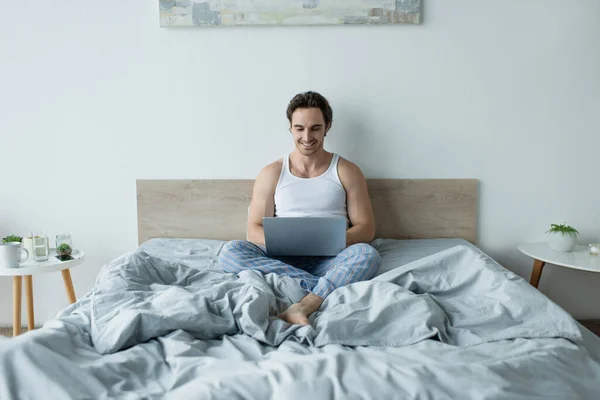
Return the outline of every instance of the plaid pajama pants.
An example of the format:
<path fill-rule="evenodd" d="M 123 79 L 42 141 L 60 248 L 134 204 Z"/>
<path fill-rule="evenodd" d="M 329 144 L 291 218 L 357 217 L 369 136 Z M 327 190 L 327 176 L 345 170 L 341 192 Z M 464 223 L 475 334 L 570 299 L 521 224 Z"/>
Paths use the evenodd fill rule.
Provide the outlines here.
<path fill-rule="evenodd" d="M 226 243 L 219 254 L 219 262 L 225 272 L 238 273 L 246 269 L 251 269 L 265 274 L 273 273 L 299 279 L 303 289 L 324 299 L 337 288 L 359 281 L 369 280 L 377 273 L 381 259 L 379 253 L 370 245 L 363 243 L 355 244 L 348 247 L 335 257 L 282 257 L 272 258 L 267 255 L 264 249 L 248 241 L 239 240 Z"/>

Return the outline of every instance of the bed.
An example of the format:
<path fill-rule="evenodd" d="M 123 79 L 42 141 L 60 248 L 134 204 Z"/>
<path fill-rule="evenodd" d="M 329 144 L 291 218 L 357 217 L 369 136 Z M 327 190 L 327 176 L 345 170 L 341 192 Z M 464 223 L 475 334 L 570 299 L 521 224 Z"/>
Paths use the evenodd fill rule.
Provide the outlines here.
<path fill-rule="evenodd" d="M 224 241 L 243 238 L 252 181 L 137 181 L 139 248 L 114 259 L 100 270 L 94 289 L 39 329 L 12 339 L 0 338 L 0 399 L 42 398 L 257 399 L 458 399 L 592 399 L 600 394 L 600 340 L 521 278 L 496 263 L 476 246 L 478 183 L 473 180 L 383 180 L 368 181 L 376 217 L 378 238 L 372 244 L 382 255 L 381 269 L 375 279 L 335 290 L 311 318 L 311 327 L 289 325 L 272 315 L 304 295 L 292 279 L 244 271 L 238 276 L 222 273 L 217 258 Z"/>

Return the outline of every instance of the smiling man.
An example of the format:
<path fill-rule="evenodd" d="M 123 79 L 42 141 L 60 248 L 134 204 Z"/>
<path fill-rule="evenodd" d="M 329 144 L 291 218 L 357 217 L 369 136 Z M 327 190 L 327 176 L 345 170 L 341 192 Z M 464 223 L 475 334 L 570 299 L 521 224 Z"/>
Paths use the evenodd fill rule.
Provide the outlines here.
<path fill-rule="evenodd" d="M 308 294 L 299 302 L 290 307 L 278 316 L 291 324 L 309 324 L 308 316 L 317 310 L 328 295 L 337 288 L 351 283 L 370 279 L 376 274 L 380 263 L 380 257 L 376 250 L 368 244 L 374 238 L 375 228 L 373 214 L 365 178 L 360 169 L 353 163 L 325 150 L 324 143 L 332 124 L 332 110 L 327 100 L 317 92 L 305 92 L 295 96 L 288 105 L 287 114 L 295 146 L 293 153 L 266 166 L 259 174 L 255 182 L 248 220 L 248 241 L 229 241 L 220 252 L 219 261 L 224 271 L 238 273 L 245 269 L 251 269 L 264 273 L 274 273 L 300 279 L 301 285 Z M 265 251 L 265 239 L 262 218 L 273 217 L 306 217 L 315 216 L 344 217 L 348 221 L 346 235 L 346 248 L 335 257 L 300 257 L 270 258 Z"/>

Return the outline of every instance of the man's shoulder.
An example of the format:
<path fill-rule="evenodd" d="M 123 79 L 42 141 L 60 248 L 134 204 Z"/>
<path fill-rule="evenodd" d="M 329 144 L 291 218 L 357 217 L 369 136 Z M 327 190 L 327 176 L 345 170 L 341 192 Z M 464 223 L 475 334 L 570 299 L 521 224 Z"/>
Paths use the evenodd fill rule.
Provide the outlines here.
<path fill-rule="evenodd" d="M 276 173 L 278 176 L 281 172 L 281 170 L 283 166 L 283 158 L 281 158 L 265 166 L 261 172 L 261 173 L 264 172 L 268 174 L 272 174 Z"/>
<path fill-rule="evenodd" d="M 257 179 L 268 181 L 278 181 L 283 165 L 283 159 L 279 159 L 269 164 L 262 169 L 259 174 Z"/>
<path fill-rule="evenodd" d="M 350 161 L 341 157 L 340 156 L 338 164 L 338 174 L 341 182 L 345 190 L 355 187 L 360 187 L 365 180 L 365 178 L 361 170 L 357 165 Z"/>
<path fill-rule="evenodd" d="M 354 163 L 340 156 L 339 158 L 338 167 L 338 172 L 347 175 L 358 175 L 362 176 L 362 172 L 360 168 Z"/>

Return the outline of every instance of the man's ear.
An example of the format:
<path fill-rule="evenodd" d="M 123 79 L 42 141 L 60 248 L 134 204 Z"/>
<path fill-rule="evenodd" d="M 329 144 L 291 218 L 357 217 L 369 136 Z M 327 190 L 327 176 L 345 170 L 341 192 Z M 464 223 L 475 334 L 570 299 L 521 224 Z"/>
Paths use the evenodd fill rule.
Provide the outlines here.
<path fill-rule="evenodd" d="M 331 128 L 331 124 L 330 124 L 326 127 L 324 137 L 326 137 L 328 132 L 329 132 L 330 128 Z"/>

